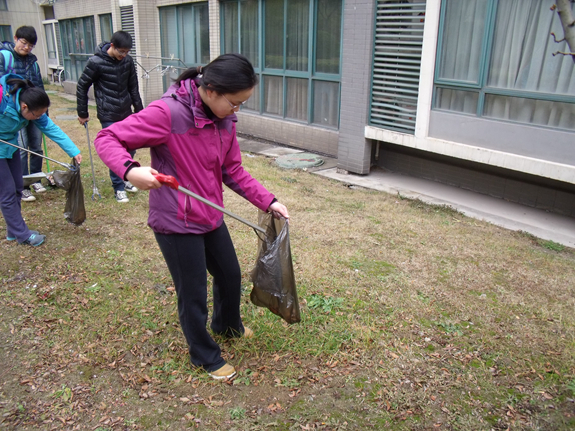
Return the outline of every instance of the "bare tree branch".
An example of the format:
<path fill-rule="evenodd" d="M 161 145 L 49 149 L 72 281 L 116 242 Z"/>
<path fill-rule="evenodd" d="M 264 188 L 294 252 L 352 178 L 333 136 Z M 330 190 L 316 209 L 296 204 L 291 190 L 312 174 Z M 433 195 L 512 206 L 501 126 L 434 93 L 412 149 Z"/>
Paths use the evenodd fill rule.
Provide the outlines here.
<path fill-rule="evenodd" d="M 557 0 L 557 4 L 550 9 L 557 10 L 564 32 L 564 39 L 558 41 L 553 33 L 552 33 L 556 43 L 566 40 L 569 47 L 569 53 L 559 52 L 554 53 L 553 55 L 560 54 L 567 55 L 571 55 L 574 62 L 575 62 L 575 19 L 573 16 L 570 0 Z"/>

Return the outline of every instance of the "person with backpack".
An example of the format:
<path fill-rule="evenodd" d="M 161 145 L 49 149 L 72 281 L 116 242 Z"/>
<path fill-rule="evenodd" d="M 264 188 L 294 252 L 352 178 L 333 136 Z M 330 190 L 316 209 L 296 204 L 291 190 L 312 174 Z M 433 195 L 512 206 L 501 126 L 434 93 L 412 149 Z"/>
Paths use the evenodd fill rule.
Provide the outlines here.
<path fill-rule="evenodd" d="M 4 42 L 0 44 L 0 77 L 6 74 L 13 73 L 30 80 L 38 89 L 44 89 L 41 73 L 37 62 L 37 58 L 32 52 L 37 42 L 37 35 L 33 26 L 22 26 L 17 29 L 14 38 L 14 42 Z M 18 137 L 19 145 L 41 155 L 43 154 L 42 143 L 42 132 L 31 122 L 21 130 Z M 22 176 L 42 172 L 43 157 L 22 151 Z M 31 192 L 30 187 L 26 187 L 22 193 L 22 201 L 36 201 L 35 197 Z M 39 181 L 31 185 L 32 190 L 38 194 L 47 191 Z"/>
<path fill-rule="evenodd" d="M 236 373 L 235 367 L 223 360 L 219 346 L 210 335 L 206 327 L 208 317 L 207 294 L 207 273 L 212 274 L 213 310 L 210 327 L 214 333 L 229 337 L 252 337 L 254 332 L 243 325 L 240 312 L 242 274 L 233 243 L 222 213 L 202 202 L 194 201 L 186 195 L 161 184 L 153 175 L 160 172 L 175 177 L 182 186 L 218 205 L 223 207 L 223 183 L 262 211 L 289 219 L 288 209 L 243 168 L 236 133 L 236 113 L 254 92 L 258 77 L 248 59 L 240 54 L 223 54 L 205 66 L 184 71 L 162 97 L 140 112 L 99 132 L 95 140 L 95 147 L 106 165 L 141 189 L 150 190 L 148 224 L 151 228 L 171 274 L 176 289 L 180 323 L 189 347 L 190 358 L 193 366 L 203 368 L 214 379 L 232 378 Z M 151 166 L 142 168 L 130 155 L 130 151 L 145 147 L 150 148 Z"/>
<path fill-rule="evenodd" d="M 132 114 L 132 104 L 135 112 L 141 111 L 143 106 L 139 92 L 138 81 L 134 62 L 129 53 L 132 47 L 132 38 L 130 34 L 124 31 L 117 31 L 112 36 L 110 42 L 103 42 L 98 46 L 94 55 L 89 59 L 77 84 L 77 110 L 79 123 L 83 125 L 89 120 L 88 103 L 88 89 L 93 85 L 97 108 L 97 116 L 103 128 L 108 127 L 116 122 L 123 120 Z M 117 202 L 129 202 L 126 191 L 133 192 L 139 191 L 129 182 L 124 180 L 110 169 L 109 173 Z M 136 151 L 132 151 L 130 156 L 134 157 Z"/>
<path fill-rule="evenodd" d="M 32 124 L 57 144 L 71 157 L 79 164 L 82 159 L 80 151 L 70 139 L 46 114 L 50 103 L 50 99 L 44 90 L 33 85 L 31 81 L 23 79 L 19 75 L 8 74 L 0 77 L 0 139 L 14 145 L 18 144 L 17 134 L 22 129 Z M 21 201 L 23 189 L 23 182 L 20 151 L 17 147 L 0 142 L 0 208 L 6 224 L 6 239 L 12 241 L 33 246 L 40 246 L 45 240 L 45 236 L 36 231 L 29 229 L 21 214 Z"/>

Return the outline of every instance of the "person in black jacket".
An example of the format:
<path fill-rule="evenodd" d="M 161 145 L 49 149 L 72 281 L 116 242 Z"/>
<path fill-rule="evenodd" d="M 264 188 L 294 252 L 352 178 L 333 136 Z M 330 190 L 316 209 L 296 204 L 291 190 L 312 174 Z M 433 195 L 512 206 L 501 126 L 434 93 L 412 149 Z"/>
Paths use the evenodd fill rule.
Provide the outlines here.
<path fill-rule="evenodd" d="M 99 45 L 94 55 L 89 59 L 77 85 L 77 110 L 79 123 L 83 125 L 89 120 L 88 105 L 88 90 L 93 84 L 97 108 L 97 115 L 103 129 L 113 124 L 126 118 L 132 114 L 132 105 L 135 112 L 142 111 L 143 105 L 140 96 L 136 71 L 133 59 L 128 55 L 132 45 L 132 36 L 128 33 L 121 30 L 113 34 L 110 42 L 104 42 Z M 134 192 L 138 189 L 110 170 L 110 175 L 117 202 L 128 202 L 126 191 Z M 132 159 L 136 151 L 132 152 Z"/>
<path fill-rule="evenodd" d="M 37 58 L 32 52 L 37 42 L 37 34 L 33 26 L 21 26 L 15 31 L 14 42 L 7 41 L 0 44 L 0 77 L 10 73 L 16 74 L 31 81 L 36 88 L 44 89 L 41 73 L 37 62 Z M 26 151 L 21 151 L 22 175 L 34 174 L 42 172 L 43 159 L 40 155 L 43 155 L 42 142 L 42 133 L 31 121 L 27 126 L 20 130 L 18 137 L 18 144 L 22 147 L 31 150 L 39 155 L 31 154 Z M 21 200 L 27 202 L 36 200 L 29 187 L 24 187 Z M 39 181 L 31 185 L 36 194 L 47 191 Z"/>

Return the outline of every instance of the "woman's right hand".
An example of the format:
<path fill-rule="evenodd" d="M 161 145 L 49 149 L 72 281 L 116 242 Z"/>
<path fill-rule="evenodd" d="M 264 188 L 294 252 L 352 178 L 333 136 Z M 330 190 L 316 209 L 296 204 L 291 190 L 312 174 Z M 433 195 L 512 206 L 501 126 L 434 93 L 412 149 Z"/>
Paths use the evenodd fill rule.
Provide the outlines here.
<path fill-rule="evenodd" d="M 150 167 L 132 167 L 126 176 L 126 179 L 132 183 L 136 187 L 141 190 L 145 190 L 156 189 L 162 187 L 162 185 L 152 174 L 158 174 L 158 171 Z"/>

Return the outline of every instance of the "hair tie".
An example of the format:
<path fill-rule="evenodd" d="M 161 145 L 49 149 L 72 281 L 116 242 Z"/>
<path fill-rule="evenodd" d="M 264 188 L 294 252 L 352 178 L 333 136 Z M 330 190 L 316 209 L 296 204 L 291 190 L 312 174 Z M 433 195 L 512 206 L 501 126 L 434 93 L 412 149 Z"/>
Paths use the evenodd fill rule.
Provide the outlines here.
<path fill-rule="evenodd" d="M 202 74 L 202 66 L 198 66 L 196 69 L 196 70 L 198 74 Z"/>

